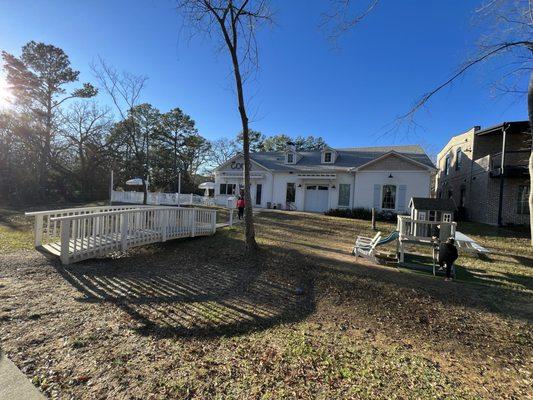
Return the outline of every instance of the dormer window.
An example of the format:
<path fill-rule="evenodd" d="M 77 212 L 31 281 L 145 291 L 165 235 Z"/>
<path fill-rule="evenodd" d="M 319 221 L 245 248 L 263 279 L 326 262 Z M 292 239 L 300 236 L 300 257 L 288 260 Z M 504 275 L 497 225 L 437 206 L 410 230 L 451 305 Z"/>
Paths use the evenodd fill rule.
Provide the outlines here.
<path fill-rule="evenodd" d="M 294 162 L 294 153 L 287 153 L 287 163 L 289 164 L 293 164 Z"/>
<path fill-rule="evenodd" d="M 324 148 L 321 153 L 321 163 L 326 164 L 334 164 L 336 161 L 337 156 L 337 152 L 333 149 L 329 148 Z"/>

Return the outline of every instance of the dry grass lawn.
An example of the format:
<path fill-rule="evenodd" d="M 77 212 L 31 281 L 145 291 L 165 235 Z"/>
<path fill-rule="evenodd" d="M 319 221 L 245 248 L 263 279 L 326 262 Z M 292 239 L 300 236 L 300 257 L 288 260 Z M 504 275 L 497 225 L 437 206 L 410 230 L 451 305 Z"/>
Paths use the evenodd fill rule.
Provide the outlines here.
<path fill-rule="evenodd" d="M 33 250 L 27 230 L 13 246 L 5 244 L 12 241 L 0 237 L 0 306 L 0 336 L 6 353 L 48 397 L 67 399 L 378 399 L 476 399 L 525 399 L 533 397 L 533 300 L 533 253 L 524 234 L 467 224 L 459 229 L 475 237 L 494 252 L 487 258 L 461 257 L 458 282 L 448 283 L 429 274 L 370 264 L 349 254 L 355 233 L 370 234 L 368 222 L 300 213 L 268 212 L 257 215 L 257 236 L 262 249 L 256 260 L 242 257 L 242 226 L 220 230 L 215 236 L 176 241 L 135 249 L 126 254 L 65 266 Z M 385 233 L 392 229 L 390 224 L 379 225 Z"/>

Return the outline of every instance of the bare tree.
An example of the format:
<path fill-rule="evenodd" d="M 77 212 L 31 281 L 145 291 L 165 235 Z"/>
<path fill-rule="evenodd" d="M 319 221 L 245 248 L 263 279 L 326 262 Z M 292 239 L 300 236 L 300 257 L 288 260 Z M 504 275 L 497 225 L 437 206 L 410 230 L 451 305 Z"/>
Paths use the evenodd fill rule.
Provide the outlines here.
<path fill-rule="evenodd" d="M 91 164 L 95 162 L 94 158 L 100 156 L 105 146 L 104 141 L 105 135 L 109 134 L 112 124 L 109 107 L 99 107 L 96 102 L 76 102 L 71 105 L 63 114 L 60 133 L 65 138 L 67 146 L 75 152 L 79 167 L 79 178 L 81 193 L 86 198 L 91 185 L 92 166 Z"/>
<path fill-rule="evenodd" d="M 131 114 L 138 109 L 142 92 L 146 85 L 148 77 L 141 75 L 135 75 L 124 71 L 120 73 L 113 67 L 108 64 L 100 57 L 99 60 L 91 65 L 91 69 L 99 84 L 100 88 L 109 95 L 118 113 L 123 121 L 127 119 L 131 122 L 125 125 L 130 139 L 134 144 L 139 136 L 139 129 L 137 124 L 135 118 L 131 118 Z M 142 153 L 143 174 L 142 178 L 144 196 L 143 203 L 147 205 L 148 181 L 149 168 L 148 161 L 148 146 L 146 153 Z"/>
<path fill-rule="evenodd" d="M 255 33 L 261 23 L 271 21 L 271 15 L 266 6 L 266 0 L 177 0 L 178 11 L 182 14 L 195 30 L 210 35 L 220 35 L 222 42 L 227 48 L 231 59 L 237 94 L 238 106 L 242 126 L 243 138 L 244 173 L 245 217 L 245 253 L 254 253 L 258 248 L 255 238 L 255 230 L 253 220 L 252 203 L 250 189 L 250 172 L 251 164 L 250 157 L 249 122 L 246 109 L 246 102 L 244 92 L 244 77 L 247 67 L 253 68 L 257 66 L 258 51 Z"/>
<path fill-rule="evenodd" d="M 240 150 L 239 145 L 236 141 L 228 138 L 221 138 L 211 142 L 211 145 L 209 157 L 209 163 L 211 168 L 215 168 L 225 163 L 235 156 Z"/>
<path fill-rule="evenodd" d="M 323 14 L 320 27 L 326 31 L 329 39 L 335 46 L 339 38 L 347 31 L 351 29 L 361 22 L 365 18 L 375 9 L 379 2 L 379 0 L 365 0 L 361 1 L 357 0 L 330 0 L 330 5 L 328 11 Z"/>

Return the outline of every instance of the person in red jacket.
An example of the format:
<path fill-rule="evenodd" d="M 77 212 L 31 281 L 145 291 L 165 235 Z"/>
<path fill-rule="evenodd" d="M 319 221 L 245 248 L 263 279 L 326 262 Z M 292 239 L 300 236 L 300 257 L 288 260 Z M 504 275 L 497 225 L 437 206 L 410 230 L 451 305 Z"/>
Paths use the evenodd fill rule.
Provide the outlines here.
<path fill-rule="evenodd" d="M 244 216 L 245 201 L 243 197 L 241 196 L 239 196 L 237 201 L 238 215 L 239 220 L 241 220 Z"/>

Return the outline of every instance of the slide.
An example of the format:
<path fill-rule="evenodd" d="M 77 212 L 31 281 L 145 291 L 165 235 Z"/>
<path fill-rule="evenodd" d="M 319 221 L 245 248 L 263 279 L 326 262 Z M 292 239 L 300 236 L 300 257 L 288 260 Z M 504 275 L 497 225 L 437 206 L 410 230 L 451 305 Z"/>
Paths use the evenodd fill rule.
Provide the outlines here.
<path fill-rule="evenodd" d="M 388 236 L 381 238 L 380 239 L 377 243 L 376 246 L 378 246 L 386 244 L 398 239 L 399 235 L 399 232 L 397 231 L 392 231 Z"/>

